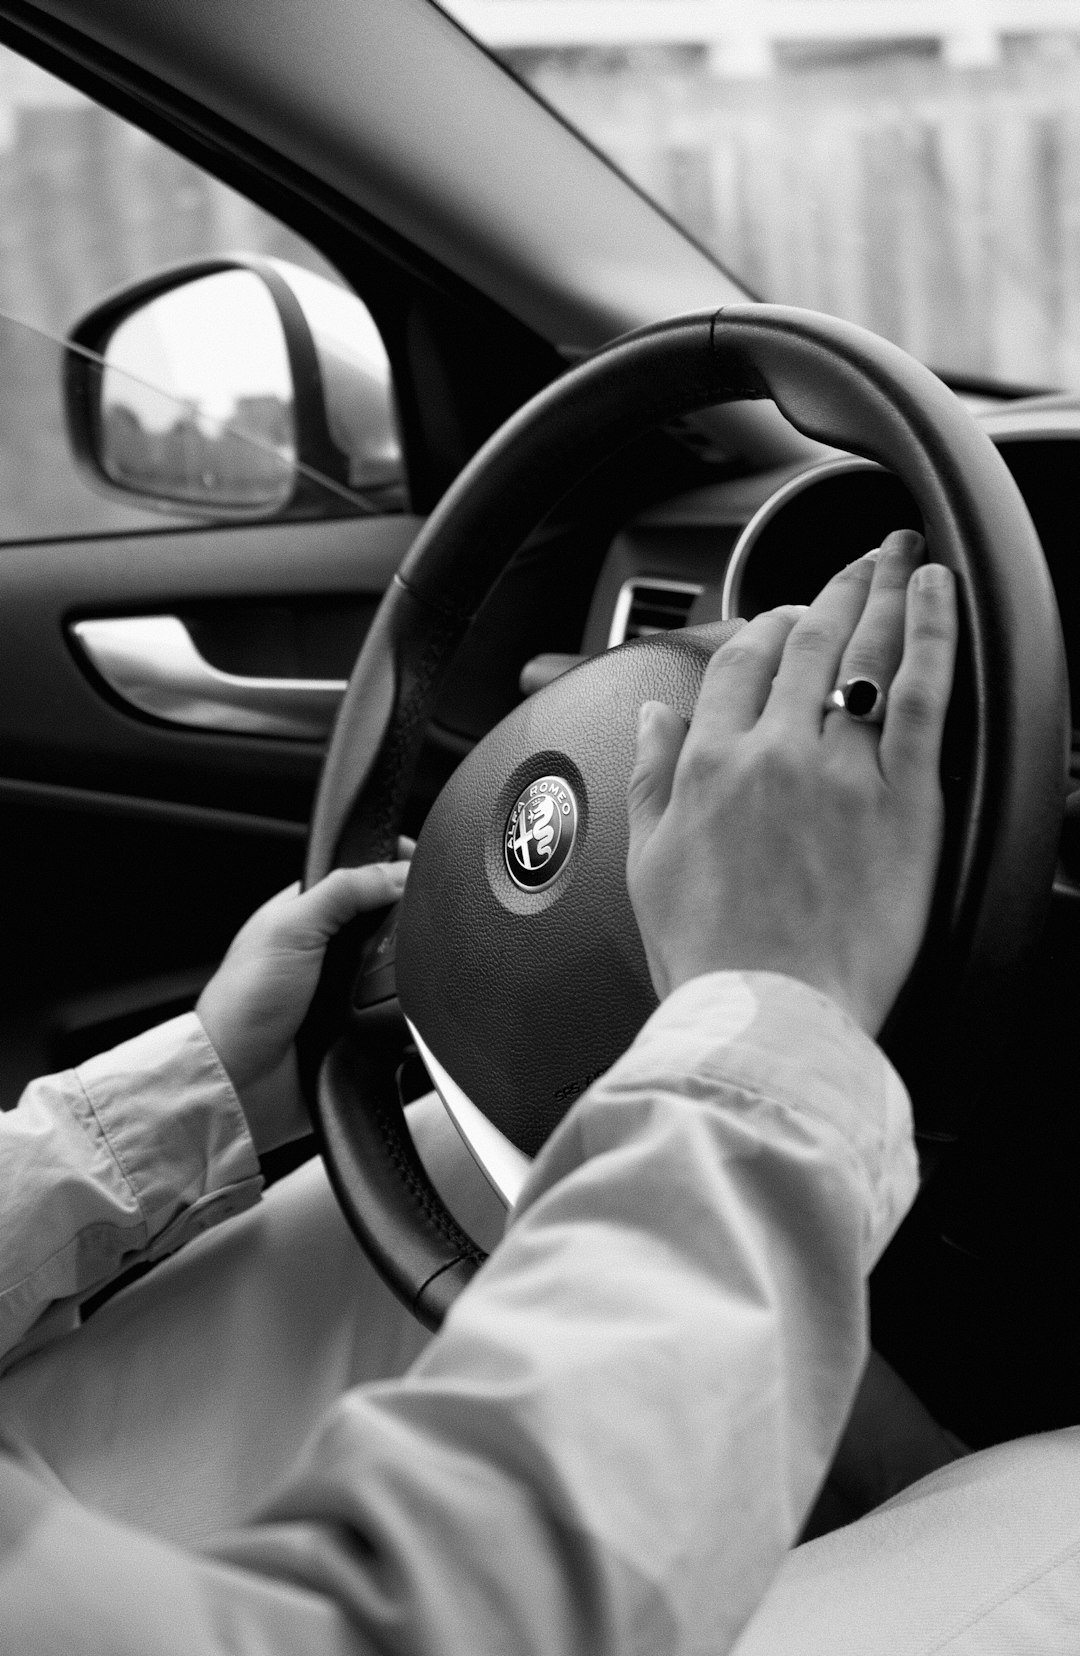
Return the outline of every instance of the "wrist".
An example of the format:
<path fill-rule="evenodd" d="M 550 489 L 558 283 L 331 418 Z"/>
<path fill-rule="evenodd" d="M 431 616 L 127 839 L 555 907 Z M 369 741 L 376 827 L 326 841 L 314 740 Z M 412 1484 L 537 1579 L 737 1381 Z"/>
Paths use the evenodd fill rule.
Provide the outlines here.
<path fill-rule="evenodd" d="M 229 1043 L 218 1036 L 212 1007 L 204 1008 L 205 991 L 196 1007 L 196 1015 L 240 1106 L 256 1153 L 260 1155 L 310 1133 L 310 1121 L 302 1098 L 295 1049 L 290 1045 L 276 1061 L 258 1066 L 244 1061 L 244 1052 L 230 1050 Z"/>
<path fill-rule="evenodd" d="M 260 1156 L 283 1145 L 305 1136 L 311 1132 L 311 1122 L 303 1102 L 295 1054 L 291 1049 L 285 1059 L 268 1073 L 251 1079 L 243 1086 L 235 1089 L 256 1153 Z"/>

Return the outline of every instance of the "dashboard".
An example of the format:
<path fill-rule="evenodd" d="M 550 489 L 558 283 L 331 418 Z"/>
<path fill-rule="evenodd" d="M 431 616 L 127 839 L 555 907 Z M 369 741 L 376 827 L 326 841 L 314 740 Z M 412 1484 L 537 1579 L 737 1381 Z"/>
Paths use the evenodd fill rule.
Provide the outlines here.
<path fill-rule="evenodd" d="M 840 453 L 807 464 L 696 489 L 641 514 L 613 539 L 600 571 L 581 644 L 586 655 L 650 632 L 736 616 L 749 617 L 783 602 L 807 603 L 835 571 L 880 543 L 890 529 L 923 527 L 919 510 L 906 488 L 892 473 L 868 460 Z M 1021 489 L 1041 540 L 1061 609 L 1073 695 L 1074 725 L 1080 725 L 1080 517 L 1075 490 L 1080 467 L 1080 406 L 1072 399 L 1041 399 L 979 416 Z"/>

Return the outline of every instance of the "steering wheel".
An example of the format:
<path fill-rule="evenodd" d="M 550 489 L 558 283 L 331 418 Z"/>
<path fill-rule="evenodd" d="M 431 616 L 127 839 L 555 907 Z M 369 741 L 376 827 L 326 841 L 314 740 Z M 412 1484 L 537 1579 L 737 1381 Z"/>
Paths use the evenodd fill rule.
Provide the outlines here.
<path fill-rule="evenodd" d="M 956 1127 L 957 1100 L 978 1091 L 1017 973 L 1038 935 L 1051 889 L 1064 803 L 1070 723 L 1064 650 L 1055 599 L 1036 534 L 1019 492 L 997 450 L 940 380 L 898 348 L 851 324 L 797 309 L 751 304 L 640 329 L 602 350 L 538 395 L 488 441 L 441 501 L 403 562 L 368 632 L 340 710 L 314 807 L 305 876 L 309 885 L 335 866 L 390 856 L 435 696 L 458 642 L 511 556 L 558 500 L 623 445 L 678 417 L 730 399 L 769 398 L 807 436 L 879 461 L 899 475 L 920 508 L 931 555 L 957 573 L 963 637 L 945 747 L 946 844 L 927 938 L 882 1042 L 912 1089 L 921 1128 L 938 1134 Z M 423 826 L 403 902 L 374 937 L 355 924 L 332 945 L 301 1050 L 318 1136 L 337 1198 L 376 1268 L 420 1320 L 433 1328 L 485 1257 L 444 1207 L 413 1147 L 394 1080 L 412 1021 L 427 1048 L 490 1122 L 526 1156 L 536 1153 L 578 1095 L 624 1051 L 656 1004 L 626 888 L 626 795 L 639 704 L 657 698 L 690 717 L 708 660 L 732 623 L 641 639 L 585 662 L 524 702 L 471 751 L 446 785 Z"/>

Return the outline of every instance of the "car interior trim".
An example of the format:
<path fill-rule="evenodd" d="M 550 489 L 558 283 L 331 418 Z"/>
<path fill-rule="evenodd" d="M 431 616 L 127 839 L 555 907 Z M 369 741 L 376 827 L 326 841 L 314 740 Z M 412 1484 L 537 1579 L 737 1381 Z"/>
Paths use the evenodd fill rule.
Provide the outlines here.
<path fill-rule="evenodd" d="M 494 1193 L 508 1210 L 515 1206 L 532 1163 L 479 1109 L 453 1079 L 424 1041 L 414 1023 L 406 1018 L 414 1042 L 442 1103 L 463 1141 Z"/>
<path fill-rule="evenodd" d="M 1080 437 L 1080 408 L 1074 407 L 1013 409 L 983 415 L 979 422 L 994 442 L 1001 442 Z"/>
<path fill-rule="evenodd" d="M 626 641 L 628 623 L 638 588 L 646 587 L 672 593 L 687 594 L 696 599 L 703 590 L 702 584 L 662 577 L 645 578 L 636 576 L 624 581 L 617 595 L 607 642 L 607 648 L 614 648 Z"/>
<path fill-rule="evenodd" d="M 162 823 L 167 825 L 304 842 L 307 834 L 307 822 L 267 815 L 103 791 L 10 777 L 0 777 L 0 806 L 25 806 Z"/>
<path fill-rule="evenodd" d="M 90 619 L 72 623 L 69 631 L 97 673 L 124 702 L 142 712 L 188 728 L 307 740 L 326 740 L 347 684 L 344 680 L 241 676 L 216 668 L 201 655 L 183 621 L 173 614 Z"/>
<path fill-rule="evenodd" d="M 747 522 L 731 551 L 725 571 L 721 600 L 721 615 L 724 620 L 739 618 L 744 572 L 763 529 L 795 497 L 827 477 L 854 472 L 879 472 L 885 469 L 875 462 L 854 456 L 842 456 L 816 464 L 788 481 L 766 500 Z"/>

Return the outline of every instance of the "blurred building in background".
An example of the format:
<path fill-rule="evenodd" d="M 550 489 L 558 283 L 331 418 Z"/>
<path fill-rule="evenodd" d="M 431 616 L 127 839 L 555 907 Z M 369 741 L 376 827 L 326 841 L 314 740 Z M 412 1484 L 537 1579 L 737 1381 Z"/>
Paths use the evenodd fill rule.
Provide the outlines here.
<path fill-rule="evenodd" d="M 657 199 L 759 296 L 833 311 L 881 331 L 941 370 L 1038 386 L 1080 385 L 1080 4 L 1075 0 L 443 0 L 450 10 Z"/>
<path fill-rule="evenodd" d="M 79 314 L 117 285 L 137 278 L 172 261 L 237 248 L 283 256 L 324 272 L 328 269 L 306 244 L 240 196 L 31 63 L 0 46 L 0 311 L 61 335 Z"/>
<path fill-rule="evenodd" d="M 1080 386 L 1080 0 L 443 0 L 443 6 L 636 180 L 758 296 L 833 311 L 881 331 L 948 375 L 1033 387 Z M 238 250 L 275 254 L 326 274 L 320 255 L 250 202 L 4 48 L 0 48 L 0 540 L 142 526 L 147 515 L 97 494 L 69 462 L 60 401 L 61 338 L 74 319 L 113 288 L 180 259 Z"/>
<path fill-rule="evenodd" d="M 722 77 L 756 77 L 772 73 L 792 55 L 853 50 L 860 54 L 869 47 L 907 43 L 934 50 L 952 69 L 985 68 L 999 64 L 1010 41 L 1076 29 L 1074 0 L 446 0 L 444 8 L 495 50 L 666 47 L 702 49 L 710 71 Z"/>
<path fill-rule="evenodd" d="M 79 315 L 119 285 L 141 278 L 171 262 L 239 249 L 278 255 L 326 274 L 330 268 L 306 243 L 240 196 L 142 133 L 7 49 L 0 47 L 0 541 L 160 526 L 160 517 L 97 493 L 70 460 L 61 400 L 62 352 L 57 343 Z"/>

